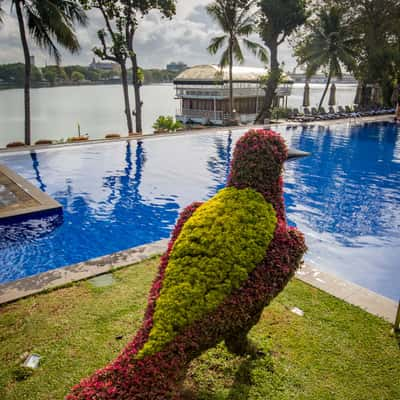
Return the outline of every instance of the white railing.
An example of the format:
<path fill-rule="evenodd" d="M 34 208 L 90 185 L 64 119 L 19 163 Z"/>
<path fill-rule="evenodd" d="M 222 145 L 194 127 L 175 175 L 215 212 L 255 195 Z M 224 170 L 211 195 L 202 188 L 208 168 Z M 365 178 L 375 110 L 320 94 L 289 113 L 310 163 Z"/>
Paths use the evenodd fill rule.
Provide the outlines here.
<path fill-rule="evenodd" d="M 183 109 L 180 111 L 178 111 L 178 115 L 189 119 L 190 118 L 195 119 L 202 118 L 210 120 L 223 120 L 225 115 L 223 111 L 198 110 L 188 109 Z"/>
<path fill-rule="evenodd" d="M 195 86 L 179 87 L 179 85 L 176 89 L 176 94 L 177 98 L 181 98 L 216 99 L 227 99 L 230 95 L 230 91 L 228 87 L 207 87 Z M 260 96 L 260 97 L 264 95 L 264 90 L 260 87 L 240 87 L 238 88 L 234 88 L 234 97 L 238 98 L 243 97 L 251 97 Z M 276 93 L 280 97 L 290 96 L 292 92 L 292 85 L 283 84 L 278 86 Z"/>
<path fill-rule="evenodd" d="M 221 89 L 201 88 L 197 88 L 193 88 L 177 89 L 176 93 L 178 98 L 182 98 L 189 97 L 187 98 L 221 99 L 225 99 L 229 98 L 230 94 L 229 89 Z M 234 88 L 234 98 L 246 97 L 263 96 L 264 92 L 260 89 L 254 88 Z"/>

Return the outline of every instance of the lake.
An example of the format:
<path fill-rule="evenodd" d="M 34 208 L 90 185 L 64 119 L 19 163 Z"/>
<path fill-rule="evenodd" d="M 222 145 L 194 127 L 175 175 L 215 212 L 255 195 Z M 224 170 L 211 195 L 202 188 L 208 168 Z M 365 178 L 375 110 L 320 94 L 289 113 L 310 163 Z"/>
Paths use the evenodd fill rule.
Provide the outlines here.
<path fill-rule="evenodd" d="M 97 86 L 60 87 L 32 89 L 31 93 L 32 109 L 32 142 L 42 139 L 60 140 L 77 135 L 77 125 L 80 124 L 82 133 L 87 133 L 91 139 L 99 139 L 110 133 L 127 133 L 121 85 L 101 85 Z M 23 141 L 24 133 L 23 89 L 9 89 L 0 91 L 0 147 L 5 147 L 7 143 L 14 141 Z M 159 115 L 175 115 L 180 103 L 175 98 L 175 92 L 172 84 L 161 84 L 142 87 L 144 132 L 152 133 L 152 125 Z M 337 84 L 337 96 L 338 104 L 345 105 L 353 103 L 357 85 Z M 304 84 L 295 84 L 288 103 L 290 107 L 301 107 Z M 322 94 L 324 84 L 311 84 L 311 105 L 316 106 Z"/>

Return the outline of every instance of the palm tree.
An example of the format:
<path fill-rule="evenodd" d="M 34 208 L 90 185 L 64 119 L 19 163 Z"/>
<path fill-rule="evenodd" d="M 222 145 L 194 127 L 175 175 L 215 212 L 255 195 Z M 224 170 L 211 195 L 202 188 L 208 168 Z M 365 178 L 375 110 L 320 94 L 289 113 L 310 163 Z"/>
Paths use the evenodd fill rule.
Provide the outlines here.
<path fill-rule="evenodd" d="M 3 22 L 3 19 L 4 11 L 2 7 L 2 4 L 3 0 L 0 0 L 0 26 Z"/>
<path fill-rule="evenodd" d="M 343 11 L 337 7 L 333 6 L 327 9 L 323 9 L 319 12 L 315 21 L 310 24 L 310 31 L 303 41 L 298 44 L 295 52 L 300 65 L 306 65 L 306 75 L 308 79 L 315 74 L 321 68 L 325 69 L 328 75 L 327 82 L 318 109 L 321 109 L 324 100 L 330 84 L 333 77 L 342 78 L 342 64 L 349 70 L 353 70 L 356 54 L 355 48 L 356 40 L 352 35 L 350 27 L 345 24 L 343 16 Z"/>
<path fill-rule="evenodd" d="M 248 39 L 249 36 L 256 31 L 256 27 L 255 14 L 251 12 L 252 8 L 256 5 L 257 0 L 216 0 L 207 7 L 207 12 L 217 23 L 224 33 L 224 35 L 213 38 L 207 50 L 213 55 L 225 46 L 220 62 L 221 68 L 229 66 L 229 85 L 230 89 L 229 104 L 229 110 L 231 118 L 233 114 L 233 62 L 234 58 L 238 63 L 243 64 L 244 58 L 240 43 L 241 40 L 246 47 L 262 61 L 266 63 L 268 59 L 267 53 L 264 47 L 259 44 Z"/>
<path fill-rule="evenodd" d="M 55 58 L 58 65 L 62 59 L 56 43 L 67 49 L 72 53 L 78 52 L 80 48 L 79 43 L 73 28 L 75 24 L 86 25 L 87 17 L 83 10 L 77 1 L 73 0 L 12 0 L 12 4 L 16 10 L 21 40 L 24 54 L 25 64 L 25 83 L 24 90 L 25 112 L 25 144 L 30 145 L 31 141 L 30 98 L 31 76 L 31 60 L 25 24 L 25 22 L 30 35 L 36 44 L 42 48 L 48 50 L 49 54 Z"/>

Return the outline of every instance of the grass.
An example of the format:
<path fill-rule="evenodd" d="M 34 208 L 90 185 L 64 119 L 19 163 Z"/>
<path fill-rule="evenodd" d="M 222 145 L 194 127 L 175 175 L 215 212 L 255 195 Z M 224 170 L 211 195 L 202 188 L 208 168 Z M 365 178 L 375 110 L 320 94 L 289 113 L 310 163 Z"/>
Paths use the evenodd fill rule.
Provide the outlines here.
<path fill-rule="evenodd" d="M 256 360 L 229 355 L 223 344 L 209 351 L 193 363 L 184 386 L 184 392 L 187 399 L 205 400 L 326 399 L 364 400 L 379 399 L 400 399 L 400 353 L 398 339 L 390 335 L 390 325 L 379 319 L 294 279 L 287 288 L 265 311 L 259 324 L 252 329 L 251 336 L 266 355 Z M 62 399 L 70 387 L 114 358 L 140 325 L 150 285 L 155 275 L 158 259 L 154 259 L 114 273 L 115 285 L 99 290 L 84 282 L 0 307 L 0 400 Z M 39 369 L 28 375 L 20 366 L 23 358 L 32 351 L 43 356 Z M 294 306 L 301 308 L 306 314 L 300 318 L 289 310 Z"/>

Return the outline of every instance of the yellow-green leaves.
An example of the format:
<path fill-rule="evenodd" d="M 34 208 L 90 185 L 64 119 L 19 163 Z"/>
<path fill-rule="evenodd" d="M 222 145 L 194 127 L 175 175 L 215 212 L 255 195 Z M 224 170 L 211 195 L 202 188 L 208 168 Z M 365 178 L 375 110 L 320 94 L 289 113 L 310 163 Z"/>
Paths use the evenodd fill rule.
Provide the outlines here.
<path fill-rule="evenodd" d="M 148 341 L 138 356 L 141 357 L 152 354 L 160 350 L 188 325 L 200 319 L 218 307 L 233 290 L 238 289 L 247 278 L 249 273 L 261 263 L 272 239 L 277 221 L 275 212 L 272 206 L 266 202 L 261 194 L 251 189 L 240 190 L 230 187 L 221 191 L 213 198 L 201 206 L 185 224 L 172 250 L 166 271 L 160 296 L 157 301 L 154 316 L 154 323 Z"/>

